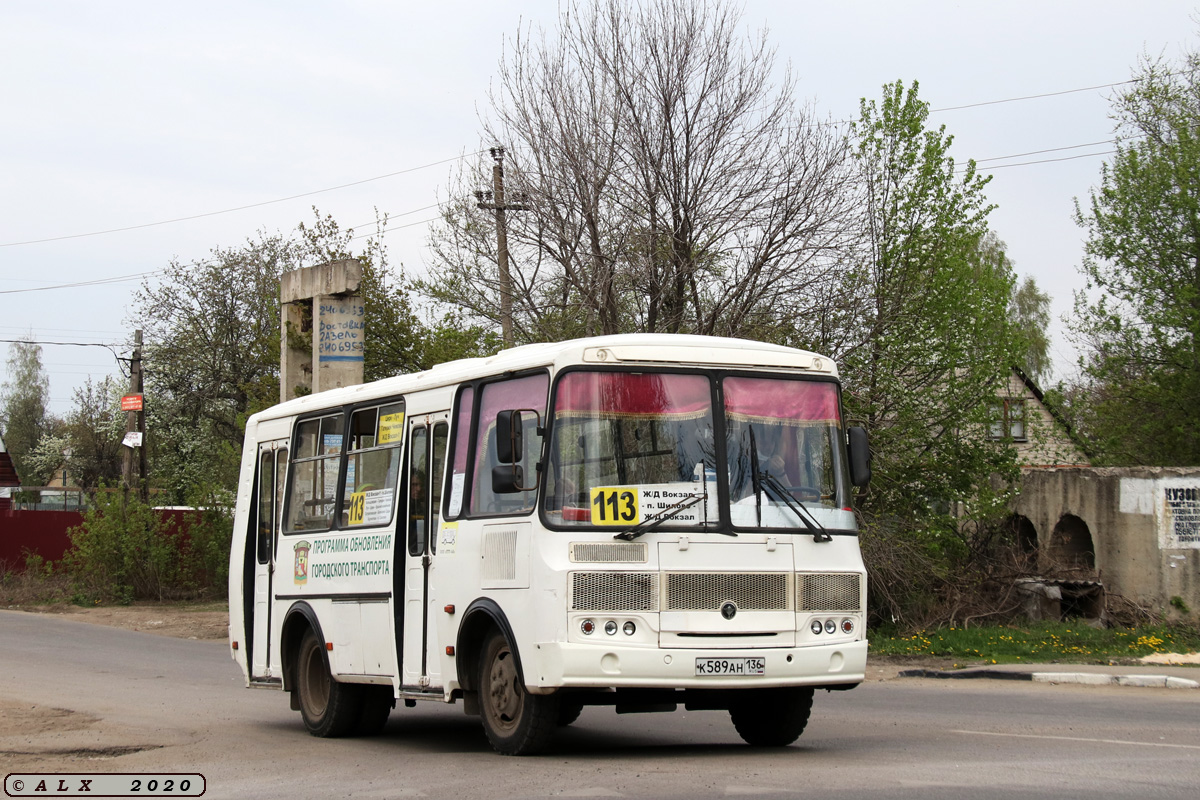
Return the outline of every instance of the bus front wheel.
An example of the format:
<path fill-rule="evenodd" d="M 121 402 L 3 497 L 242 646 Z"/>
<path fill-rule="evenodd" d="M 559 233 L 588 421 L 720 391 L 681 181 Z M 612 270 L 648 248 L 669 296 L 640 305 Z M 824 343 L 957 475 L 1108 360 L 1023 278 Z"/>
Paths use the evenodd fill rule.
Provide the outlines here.
<path fill-rule="evenodd" d="M 739 735 L 750 745 L 764 747 L 780 747 L 790 745 L 803 733 L 809 719 L 813 702 L 814 690 L 810 688 L 791 687 L 787 688 L 750 690 L 730 708 L 731 719 Z"/>
<path fill-rule="evenodd" d="M 536 753 L 544 749 L 557 725 L 559 712 L 559 700 L 556 696 L 532 695 L 526 691 L 517 668 L 515 650 L 500 631 L 493 630 L 483 645 L 478 682 L 481 716 L 485 732 L 493 748 L 502 755 L 523 755 Z"/>
<path fill-rule="evenodd" d="M 339 737 L 350 733 L 358 724 L 362 707 L 362 694 L 360 686 L 338 682 L 332 678 L 324 645 L 312 630 L 308 630 L 299 647 L 295 668 L 296 692 L 304 724 L 311 734 L 318 737 Z"/>

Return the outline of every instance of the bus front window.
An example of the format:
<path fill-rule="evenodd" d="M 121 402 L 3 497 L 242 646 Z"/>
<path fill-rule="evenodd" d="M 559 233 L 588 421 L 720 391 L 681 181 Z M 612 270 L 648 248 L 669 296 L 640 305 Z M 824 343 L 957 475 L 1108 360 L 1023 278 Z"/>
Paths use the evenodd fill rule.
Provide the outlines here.
<path fill-rule="evenodd" d="M 834 383 L 764 378 L 726 377 L 722 382 L 725 409 L 732 524 L 745 528 L 801 528 L 803 523 L 781 495 L 785 492 L 820 518 L 825 510 L 841 509 L 849 505 L 842 461 L 841 429 L 837 389 Z"/>
<path fill-rule="evenodd" d="M 546 515 L 554 522 L 570 526 L 631 526 L 649 522 L 665 514 L 664 527 L 693 527 L 717 524 L 714 432 L 710 383 L 706 376 L 696 375 L 580 371 L 563 374 L 557 389 L 545 504 Z"/>

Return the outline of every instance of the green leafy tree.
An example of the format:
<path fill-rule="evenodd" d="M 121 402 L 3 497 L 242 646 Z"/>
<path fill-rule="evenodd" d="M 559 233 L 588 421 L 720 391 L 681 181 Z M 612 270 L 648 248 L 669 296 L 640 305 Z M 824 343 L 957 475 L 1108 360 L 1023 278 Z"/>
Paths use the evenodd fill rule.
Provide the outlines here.
<path fill-rule="evenodd" d="M 74 391 L 74 404 L 64 420 L 56 421 L 41 438 L 28 458 L 37 474 L 49 476 L 62 467 L 66 485 L 90 491 L 105 485 L 114 486 L 120 481 L 123 457 L 122 442 L 125 431 L 125 413 L 120 410 L 120 399 L 123 392 L 117 381 L 109 376 L 97 383 L 90 379 Z"/>
<path fill-rule="evenodd" d="M 361 290 L 366 308 L 364 378 L 368 380 L 425 369 L 445 360 L 494 352 L 497 337 L 477 326 L 463 325 L 454 314 L 428 324 L 414 308 L 406 276 L 392 272 L 382 240 L 387 218 L 379 220 L 377 232 L 356 248 L 356 233 L 314 209 L 314 218 L 288 235 L 263 234 L 239 247 L 214 249 L 208 261 L 192 265 L 175 261 L 135 293 L 133 325 L 144 329 L 147 421 L 151 479 L 157 488 L 167 489 L 173 502 L 208 506 L 215 499 L 229 499 L 236 485 L 245 423 L 249 415 L 279 402 L 280 332 L 279 282 L 284 271 L 345 259 L 357 259 L 364 269 Z M 89 414 L 100 427 L 105 424 L 92 410 Z"/>
<path fill-rule="evenodd" d="M 44 485 L 55 467 L 46 470 L 40 461 L 36 467 L 31 457 L 40 439 L 52 429 L 53 422 L 47 410 L 50 383 L 42 365 L 42 347 L 33 342 L 31 336 L 10 345 L 7 366 L 8 378 L 0 388 L 0 426 L 5 444 L 21 479 L 26 485 Z"/>
<path fill-rule="evenodd" d="M 189 502 L 217 487 L 235 487 L 245 419 L 250 413 L 277 403 L 279 359 L 279 274 L 299 262 L 299 249 L 294 241 L 278 235 L 265 235 L 238 248 L 214 249 L 209 260 L 191 265 L 173 261 L 153 279 L 148 279 L 135 294 L 133 324 L 143 329 L 146 342 L 144 353 L 148 440 L 151 475 L 159 487 L 170 489 L 175 503 Z"/>
<path fill-rule="evenodd" d="M 1082 362 L 1086 403 L 1076 403 L 1081 429 L 1090 440 L 1100 463 L 1200 465 L 1200 296 L 1200 54 L 1192 50 L 1179 63 L 1144 59 L 1135 73 L 1135 81 L 1113 99 L 1113 115 L 1117 125 L 1116 153 L 1102 168 L 1099 185 L 1086 205 L 1077 204 L 1076 219 L 1087 235 L 1082 271 L 1088 281 L 1085 290 L 1077 293 L 1072 328 L 1084 350 Z"/>
<path fill-rule="evenodd" d="M 961 170 L 949 153 L 953 139 L 943 129 L 927 127 L 928 105 L 917 97 L 918 85 L 886 84 L 881 102 L 863 100 L 854 133 L 865 196 L 864 253 L 853 276 L 855 295 L 862 298 L 845 349 L 834 353 L 844 364 L 848 412 L 869 427 L 875 459 L 873 483 L 861 506 L 869 523 L 864 543 L 887 591 L 903 593 L 884 602 L 892 616 L 903 616 L 911 598 L 929 600 L 933 583 L 947 576 L 964 550 L 962 515 L 983 519 L 1001 513 L 1005 493 L 992 490 L 991 476 L 1015 477 L 1012 448 L 986 437 L 986 420 L 998 387 L 1019 354 L 1019 340 L 1012 330 L 1007 308 L 1014 276 L 997 240 L 988 238 L 986 218 L 991 209 L 983 192 L 988 179 L 978 175 L 971 161 Z"/>
<path fill-rule="evenodd" d="M 1050 323 L 1050 296 L 1040 291 L 1033 277 L 1026 277 L 1021 283 L 1014 283 L 1009 305 L 1013 325 L 1023 344 L 1022 353 L 1016 365 L 1035 381 L 1040 383 L 1049 377 L 1051 369 L 1048 332 Z"/>

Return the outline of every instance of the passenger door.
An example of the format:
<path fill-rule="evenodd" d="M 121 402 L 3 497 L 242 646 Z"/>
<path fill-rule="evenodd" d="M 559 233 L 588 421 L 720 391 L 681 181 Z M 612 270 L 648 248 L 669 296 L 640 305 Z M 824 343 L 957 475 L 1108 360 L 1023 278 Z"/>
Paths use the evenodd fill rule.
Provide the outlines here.
<path fill-rule="evenodd" d="M 406 541 L 403 636 L 401 682 L 406 688 L 423 690 L 440 685 L 441 681 L 435 651 L 439 648 L 435 636 L 431 636 L 430 615 L 432 566 L 436 557 L 436 539 L 440 518 L 440 501 L 447 448 L 449 411 L 416 416 L 410 421 L 408 462 L 406 472 L 406 497 L 400 508 L 405 509 L 404 525 L 398 527 L 398 535 L 404 530 Z"/>
<path fill-rule="evenodd" d="M 272 590 L 276 559 L 276 550 L 281 519 L 284 481 L 287 463 L 287 440 L 260 443 L 258 460 L 255 559 L 250 673 L 252 679 L 263 679 L 280 676 L 270 671 L 271 651 L 270 647 Z"/>

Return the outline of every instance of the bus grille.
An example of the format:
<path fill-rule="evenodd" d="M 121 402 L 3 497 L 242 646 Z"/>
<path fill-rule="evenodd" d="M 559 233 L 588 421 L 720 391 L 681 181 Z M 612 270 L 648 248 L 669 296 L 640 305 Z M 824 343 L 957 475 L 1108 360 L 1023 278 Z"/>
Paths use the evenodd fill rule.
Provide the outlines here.
<path fill-rule="evenodd" d="M 574 572 L 572 576 L 572 609 L 587 611 L 654 611 L 658 610 L 659 582 L 658 573 L 602 572 Z"/>
<path fill-rule="evenodd" d="M 575 542 L 571 544 L 570 557 L 572 562 L 615 563 L 645 563 L 647 559 L 647 544 L 640 542 L 625 542 L 603 543 Z"/>
<path fill-rule="evenodd" d="M 666 609 L 674 611 L 718 611 L 724 602 L 731 601 L 742 610 L 789 610 L 788 574 L 782 573 L 696 573 L 680 572 L 667 574 Z"/>
<path fill-rule="evenodd" d="M 860 574 L 803 573 L 798 575 L 798 603 L 800 612 L 823 611 L 861 611 Z"/>

